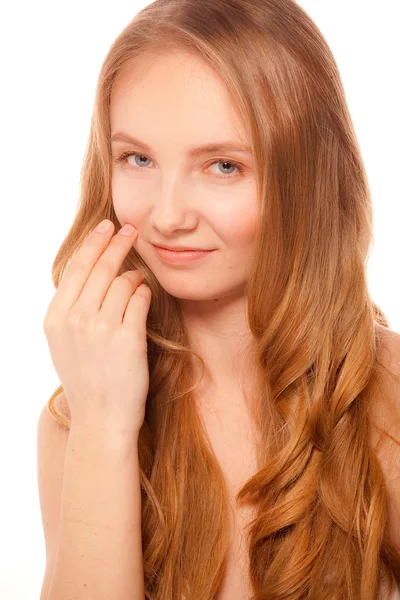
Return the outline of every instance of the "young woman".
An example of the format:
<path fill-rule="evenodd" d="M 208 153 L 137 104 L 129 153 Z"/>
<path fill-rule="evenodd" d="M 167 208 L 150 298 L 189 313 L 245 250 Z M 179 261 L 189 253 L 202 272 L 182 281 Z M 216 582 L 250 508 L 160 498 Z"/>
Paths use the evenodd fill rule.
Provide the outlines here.
<path fill-rule="evenodd" d="M 318 27 L 293 0 L 157 0 L 142 10 L 114 41 L 101 69 L 82 179 L 82 192 L 75 220 L 54 261 L 52 277 L 57 289 L 45 317 L 44 330 L 61 384 L 45 406 L 38 423 L 39 485 L 47 561 L 41 600 L 91 599 L 208 600 L 363 600 L 395 598 L 400 581 L 400 377 L 400 334 L 391 331 L 384 314 L 369 296 L 365 268 L 373 233 L 370 189 L 336 63 Z"/>

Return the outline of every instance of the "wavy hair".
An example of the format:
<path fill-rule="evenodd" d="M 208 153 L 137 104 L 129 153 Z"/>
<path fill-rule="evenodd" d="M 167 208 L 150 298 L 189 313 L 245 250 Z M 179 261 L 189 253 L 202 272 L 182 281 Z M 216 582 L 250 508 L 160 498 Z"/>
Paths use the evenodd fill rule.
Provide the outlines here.
<path fill-rule="evenodd" d="M 380 390 L 379 382 L 386 368 L 378 359 L 382 329 L 376 326 L 390 327 L 385 315 L 369 296 L 365 269 L 373 236 L 372 205 L 367 177 L 336 62 L 321 32 L 303 9 L 293 0 L 156 0 L 136 15 L 111 45 L 99 74 L 87 148 L 82 166 L 80 195 L 75 218 L 53 261 L 52 278 L 56 288 L 71 258 L 100 219 L 109 218 L 120 229 L 111 197 L 110 97 L 115 80 L 124 68 L 135 70 L 142 59 L 155 59 L 169 52 L 196 53 L 218 73 L 232 95 L 249 132 L 256 169 L 259 219 L 254 256 L 246 284 L 248 325 L 256 342 L 256 360 L 263 375 L 254 415 L 263 439 L 257 451 L 258 470 L 237 493 L 236 502 L 255 501 L 258 513 L 246 528 L 253 600 L 368 600 L 378 597 L 380 583 L 400 584 L 400 552 L 387 536 L 388 498 L 381 467 L 368 436 L 372 426 L 369 406 Z M 229 542 L 229 499 L 224 477 L 192 399 L 197 383 L 192 359 L 197 356 L 204 370 L 204 359 L 191 347 L 178 300 L 166 292 L 133 246 L 119 272 L 139 268 L 152 292 L 147 328 L 150 381 L 145 418 L 139 437 L 143 551 L 146 596 L 147 600 L 202 600 L 216 596 L 221 585 Z M 72 422 L 61 384 L 47 403 L 50 412 L 68 429 Z M 63 399 L 65 409 L 57 408 L 57 400 Z"/>

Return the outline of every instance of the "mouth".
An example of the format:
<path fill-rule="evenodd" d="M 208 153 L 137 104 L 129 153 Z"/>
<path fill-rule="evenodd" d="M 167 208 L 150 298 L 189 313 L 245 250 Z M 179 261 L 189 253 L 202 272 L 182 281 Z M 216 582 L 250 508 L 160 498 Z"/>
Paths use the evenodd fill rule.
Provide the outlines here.
<path fill-rule="evenodd" d="M 153 244 L 156 248 L 158 248 L 174 252 L 205 252 L 210 251 L 209 249 L 205 249 L 189 247 L 188 248 L 174 247 L 166 247 L 160 246 Z"/>
<path fill-rule="evenodd" d="M 212 254 L 216 250 L 180 250 L 176 251 L 167 249 L 153 245 L 161 259 L 164 262 L 171 264 L 183 264 L 195 261 L 200 258 L 204 258 Z"/>

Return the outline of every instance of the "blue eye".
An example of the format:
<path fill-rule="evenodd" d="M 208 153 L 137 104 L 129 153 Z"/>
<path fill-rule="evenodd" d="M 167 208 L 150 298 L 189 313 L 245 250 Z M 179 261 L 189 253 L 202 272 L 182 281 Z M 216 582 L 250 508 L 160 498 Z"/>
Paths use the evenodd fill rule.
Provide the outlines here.
<path fill-rule="evenodd" d="M 215 164 L 219 164 L 228 165 L 235 168 L 238 173 L 243 173 L 244 169 L 235 161 L 229 160 L 223 158 L 219 158 L 213 162 L 208 166 L 212 166 Z M 139 153 L 131 152 L 124 152 L 114 160 L 116 164 L 122 163 L 126 163 L 127 159 L 131 156 L 142 158 L 149 160 L 145 155 Z M 216 177 L 224 179 L 232 178 L 232 174 L 230 172 L 229 174 L 221 175 L 216 174 Z M 129 168 L 135 169 L 136 167 L 129 163 Z M 136 165 L 139 167 L 143 167 L 147 165 L 140 164 L 142 165 Z"/>

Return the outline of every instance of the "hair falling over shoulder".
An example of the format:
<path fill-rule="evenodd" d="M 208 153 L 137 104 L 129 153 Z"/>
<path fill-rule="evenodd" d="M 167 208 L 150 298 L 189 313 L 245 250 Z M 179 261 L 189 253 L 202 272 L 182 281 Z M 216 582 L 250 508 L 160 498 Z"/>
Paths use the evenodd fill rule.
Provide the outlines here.
<path fill-rule="evenodd" d="M 248 323 L 256 342 L 265 385 L 257 398 L 258 418 L 263 442 L 258 459 L 259 470 L 242 488 L 236 500 L 257 499 L 258 514 L 248 527 L 250 570 L 255 600 L 370 600 L 377 597 L 381 581 L 400 585 L 400 554 L 387 535 L 387 496 L 379 463 L 369 441 L 370 421 L 368 407 L 377 393 L 382 367 L 378 360 L 380 338 L 377 324 L 389 327 L 386 317 L 368 295 L 366 265 L 373 236 L 371 193 L 335 59 L 317 26 L 295 0 L 156 0 L 139 12 L 114 41 L 104 61 L 99 76 L 88 143 L 82 169 L 80 197 L 74 221 L 55 258 L 51 271 L 56 288 L 71 258 L 100 219 L 108 218 L 118 225 L 111 198 L 110 97 L 114 81 L 123 69 L 139 67 L 141 59 L 172 52 L 194 52 L 215 69 L 230 91 L 249 130 L 256 169 L 260 218 L 253 261 L 247 283 Z M 223 476 L 191 400 L 196 386 L 192 358 L 203 359 L 191 348 L 178 303 L 162 287 L 133 247 L 120 270 L 140 269 L 153 294 L 147 324 L 150 383 L 145 420 L 139 437 L 142 495 L 143 557 L 147 600 L 211 599 L 220 587 L 228 545 L 228 498 Z M 62 386 L 49 398 L 48 407 L 66 428 L 71 425 Z"/>

